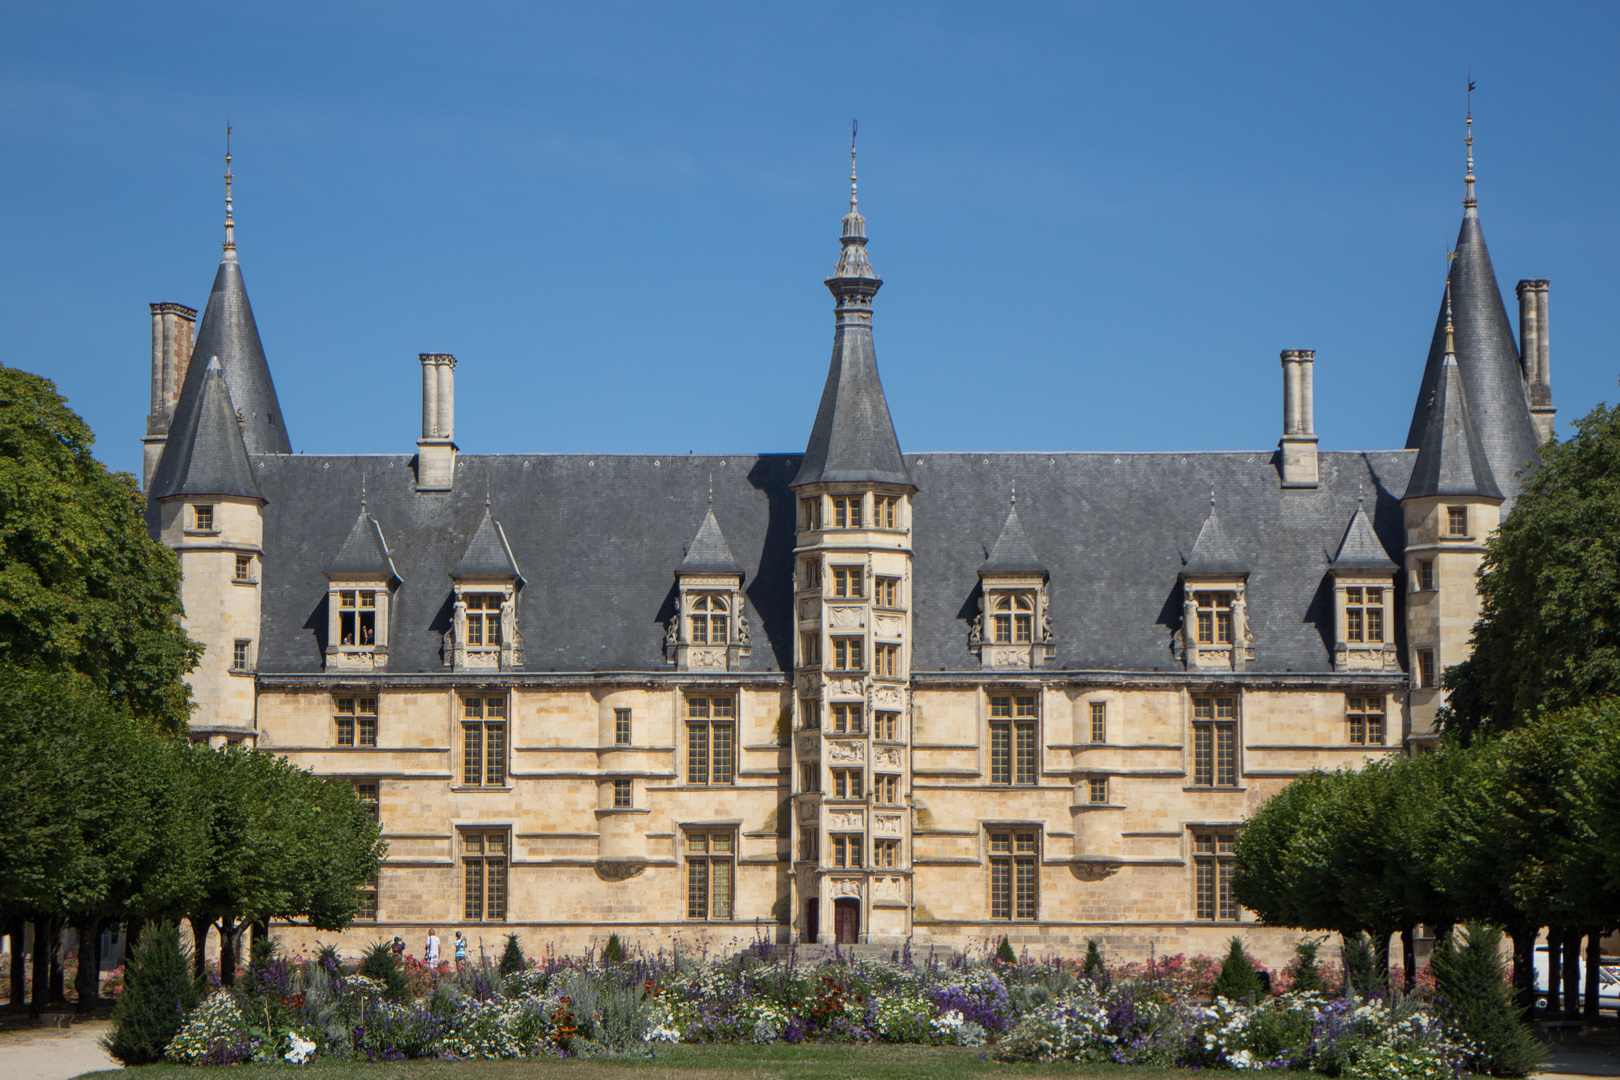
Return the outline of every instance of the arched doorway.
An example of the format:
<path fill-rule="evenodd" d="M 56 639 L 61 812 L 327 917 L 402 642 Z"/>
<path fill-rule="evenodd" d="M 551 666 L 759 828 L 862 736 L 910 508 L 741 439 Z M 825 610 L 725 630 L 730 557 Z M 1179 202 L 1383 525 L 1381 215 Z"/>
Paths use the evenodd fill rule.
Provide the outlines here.
<path fill-rule="evenodd" d="M 813 944 L 817 942 L 819 937 L 819 899 L 812 898 L 807 901 L 803 942 L 807 944 Z"/>
<path fill-rule="evenodd" d="M 855 944 L 858 940 L 860 920 L 860 901 L 856 898 L 838 898 L 834 904 L 834 921 L 835 939 L 838 944 Z"/>

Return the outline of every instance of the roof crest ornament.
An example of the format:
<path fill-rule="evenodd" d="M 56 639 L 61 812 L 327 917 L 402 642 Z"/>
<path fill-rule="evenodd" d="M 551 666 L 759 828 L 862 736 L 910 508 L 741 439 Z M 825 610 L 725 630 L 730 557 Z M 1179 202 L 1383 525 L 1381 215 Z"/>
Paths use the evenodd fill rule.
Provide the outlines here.
<path fill-rule="evenodd" d="M 364 471 L 362 477 L 360 503 L 361 514 L 365 515 L 367 511 L 366 478 Z"/>
<path fill-rule="evenodd" d="M 1010 491 L 1009 504 L 1015 508 L 1017 500 L 1016 489 L 1016 482 L 1014 481 L 1011 485 Z"/>
<path fill-rule="evenodd" d="M 1456 365 L 1454 330 L 1451 297 L 1451 287 L 1448 275 L 1445 291 L 1445 311 L 1446 315 L 1445 330 L 1445 350 L 1443 364 Z"/>
<path fill-rule="evenodd" d="M 851 154 L 851 175 L 850 179 L 851 185 L 850 212 L 854 214 L 858 212 L 856 161 L 856 139 L 858 131 L 858 119 L 852 119 Z"/>
<path fill-rule="evenodd" d="M 714 494 L 713 481 L 713 474 L 711 470 L 709 475 L 708 492 L 708 507 L 712 510 Z"/>
<path fill-rule="evenodd" d="M 1467 150 L 1467 167 L 1465 177 L 1465 196 L 1463 205 L 1467 208 L 1478 206 L 1474 187 L 1476 178 L 1474 171 L 1471 102 L 1471 97 L 1476 85 L 1470 73 L 1467 90 L 1468 96 L 1465 143 Z"/>
<path fill-rule="evenodd" d="M 232 189 L 233 175 L 231 167 L 232 157 L 230 150 L 230 140 L 232 127 L 227 119 L 225 160 L 227 169 L 224 175 L 226 193 L 225 198 L 226 215 L 224 224 L 225 234 L 223 248 L 227 258 L 232 258 L 235 250 Z"/>

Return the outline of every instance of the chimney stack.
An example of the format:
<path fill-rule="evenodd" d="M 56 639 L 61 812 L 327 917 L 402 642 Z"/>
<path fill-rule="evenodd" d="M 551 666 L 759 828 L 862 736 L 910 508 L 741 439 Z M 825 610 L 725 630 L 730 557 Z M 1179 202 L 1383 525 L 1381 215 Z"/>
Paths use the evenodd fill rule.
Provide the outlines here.
<path fill-rule="evenodd" d="M 143 490 L 149 485 L 164 447 L 176 404 L 186 377 L 193 348 L 196 310 L 177 303 L 151 303 L 149 307 L 152 319 L 150 412 L 147 421 L 147 431 L 143 441 Z"/>
<path fill-rule="evenodd" d="M 1520 309 L 1520 351 L 1522 368 L 1533 419 L 1542 443 L 1550 440 L 1554 433 L 1555 410 L 1552 404 L 1550 386 L 1548 305 L 1548 279 L 1521 280 L 1517 286 Z"/>
<path fill-rule="evenodd" d="M 417 491 L 449 491 L 453 485 L 457 446 L 454 441 L 454 369 L 457 361 L 451 354 L 419 354 L 423 377 L 422 436 L 418 442 L 417 471 Z"/>
<path fill-rule="evenodd" d="M 1314 350 L 1285 350 L 1281 353 L 1284 381 L 1284 431 L 1279 443 L 1282 487 L 1315 488 L 1319 482 L 1317 440 L 1314 430 Z"/>

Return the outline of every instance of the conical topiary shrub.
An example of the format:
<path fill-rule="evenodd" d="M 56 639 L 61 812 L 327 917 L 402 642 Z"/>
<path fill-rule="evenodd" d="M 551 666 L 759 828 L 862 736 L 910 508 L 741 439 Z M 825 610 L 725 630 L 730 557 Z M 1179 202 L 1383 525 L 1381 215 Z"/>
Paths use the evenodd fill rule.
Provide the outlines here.
<path fill-rule="evenodd" d="M 1213 985 L 1212 992 L 1216 997 L 1223 997 L 1232 1001 L 1251 1001 L 1260 995 L 1263 988 L 1261 979 L 1252 961 L 1245 952 L 1241 938 L 1234 936 L 1230 942 L 1229 950 L 1220 972 Z"/>
<path fill-rule="evenodd" d="M 387 999 L 400 1004 L 408 1003 L 409 991 L 405 973 L 400 969 L 397 959 L 389 942 L 378 940 L 368 946 L 363 954 L 358 970 L 359 974 L 375 980 L 385 986 Z"/>
<path fill-rule="evenodd" d="M 610 935 L 603 951 L 603 958 L 604 962 L 612 964 L 622 963 L 624 957 L 623 948 L 618 935 L 615 933 Z"/>
<path fill-rule="evenodd" d="M 1324 993 L 1326 986 L 1318 965 L 1319 940 L 1306 939 L 1297 943 L 1295 949 L 1295 957 L 1286 970 L 1291 990 L 1300 993 Z"/>
<path fill-rule="evenodd" d="M 1461 1033 L 1472 1047 L 1468 1065 L 1475 1071 L 1500 1076 L 1524 1076 L 1537 1067 L 1546 1055 L 1542 1045 L 1523 1023 L 1507 979 L 1500 950 L 1503 933 L 1496 928 L 1472 922 L 1464 927 L 1465 941 L 1457 943 L 1454 935 L 1442 939 L 1432 954 L 1430 965 L 1443 1017 Z"/>
<path fill-rule="evenodd" d="M 1009 965 L 1016 965 L 1018 961 L 1015 953 L 1010 944 L 1009 939 L 1005 934 L 1001 940 L 996 953 L 996 958 L 998 962 Z"/>
<path fill-rule="evenodd" d="M 1100 944 L 1096 939 L 1088 939 L 1086 953 L 1082 966 L 1082 974 L 1091 980 L 1099 990 L 1105 991 L 1109 988 L 1110 979 Z"/>
<path fill-rule="evenodd" d="M 106 1051 L 125 1065 L 140 1065 L 161 1061 L 164 1051 L 183 1023 L 183 1013 L 195 1007 L 199 997 L 190 972 L 190 961 L 173 922 L 149 922 L 125 972 L 125 984 L 113 1011 L 113 1030 L 100 1041 Z"/>
<path fill-rule="evenodd" d="M 498 971 L 503 976 L 507 976 L 523 971 L 526 966 L 526 959 L 520 945 L 518 935 L 514 932 L 507 934 L 504 949 L 498 965 Z"/>

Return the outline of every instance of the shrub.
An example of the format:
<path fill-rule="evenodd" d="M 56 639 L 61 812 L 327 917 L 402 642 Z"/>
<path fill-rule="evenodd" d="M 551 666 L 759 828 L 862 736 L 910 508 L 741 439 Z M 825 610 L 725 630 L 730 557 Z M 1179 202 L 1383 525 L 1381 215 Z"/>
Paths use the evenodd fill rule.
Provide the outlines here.
<path fill-rule="evenodd" d="M 390 944 L 381 939 L 370 944 L 363 954 L 357 973 L 374 980 L 383 986 L 386 998 L 393 1002 L 402 1004 L 407 1002 L 409 995 L 406 977 L 400 969 Z"/>
<path fill-rule="evenodd" d="M 125 988 L 119 995 L 113 1013 L 113 1030 L 101 1040 L 105 1050 L 127 1066 L 157 1062 L 182 1025 L 182 1010 L 189 1011 L 197 1005 L 197 991 L 190 974 L 190 960 L 173 923 L 149 922 L 132 960 L 125 968 Z"/>
<path fill-rule="evenodd" d="M 1086 955 L 1082 964 L 1082 974 L 1091 980 L 1098 989 L 1107 992 L 1110 982 L 1106 964 L 1099 942 L 1095 939 L 1088 939 Z"/>
<path fill-rule="evenodd" d="M 1371 937 L 1364 932 L 1343 938 L 1344 984 L 1343 992 L 1348 996 L 1367 998 L 1384 989 L 1377 970 L 1377 960 Z"/>
<path fill-rule="evenodd" d="M 1290 988 L 1293 992 L 1322 994 L 1326 988 L 1318 963 L 1319 940 L 1306 939 L 1296 943 L 1294 959 L 1286 969 Z"/>
<path fill-rule="evenodd" d="M 518 935 L 514 932 L 506 935 L 505 946 L 497 968 L 502 976 L 507 976 L 518 973 L 525 969 L 527 962 L 520 945 Z"/>
<path fill-rule="evenodd" d="M 615 932 L 610 937 L 603 951 L 603 958 L 604 962 L 612 964 L 622 963 L 624 958 L 623 948 L 618 936 Z"/>
<path fill-rule="evenodd" d="M 1432 955 L 1430 969 L 1448 1020 L 1472 1046 L 1469 1063 L 1474 1070 L 1500 1076 L 1524 1076 L 1541 1063 L 1545 1051 L 1521 1020 L 1506 978 L 1500 951 L 1502 933 L 1498 929 L 1471 921 L 1465 926 L 1466 942 L 1458 945 L 1454 936 L 1443 939 Z"/>
<path fill-rule="evenodd" d="M 1229 951 L 1211 991 L 1217 997 L 1224 997 L 1232 1001 L 1252 1001 L 1262 993 L 1262 981 L 1252 961 L 1244 950 L 1242 938 L 1234 936 L 1230 941 Z"/>
<path fill-rule="evenodd" d="M 1007 936 L 1003 935 L 996 952 L 996 958 L 998 962 L 1010 965 L 1016 965 L 1018 960 Z"/>

